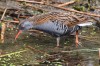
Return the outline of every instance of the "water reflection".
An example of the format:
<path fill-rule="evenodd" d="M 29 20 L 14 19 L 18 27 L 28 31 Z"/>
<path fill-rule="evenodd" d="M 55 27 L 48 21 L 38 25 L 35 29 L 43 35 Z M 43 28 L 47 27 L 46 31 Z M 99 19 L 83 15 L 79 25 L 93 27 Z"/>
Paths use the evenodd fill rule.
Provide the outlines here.
<path fill-rule="evenodd" d="M 82 62 L 82 66 L 99 66 L 99 64 L 97 60 L 90 59 L 86 61 L 84 61 Z"/>
<path fill-rule="evenodd" d="M 89 60 L 85 62 L 86 65 L 84 66 L 94 66 L 94 61 L 90 60 Z"/>

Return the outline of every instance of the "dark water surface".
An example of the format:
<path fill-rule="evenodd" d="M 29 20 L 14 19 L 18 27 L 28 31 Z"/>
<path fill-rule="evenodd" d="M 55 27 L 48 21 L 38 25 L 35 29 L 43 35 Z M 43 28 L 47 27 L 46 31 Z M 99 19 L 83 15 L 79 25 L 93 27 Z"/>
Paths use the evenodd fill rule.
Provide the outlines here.
<path fill-rule="evenodd" d="M 7 54 L 9 54 L 5 56 L 0 58 L 0 66 L 23 66 L 27 65 L 26 66 L 30 65 L 31 66 L 36 66 L 34 65 L 39 66 L 99 66 L 99 59 L 98 48 L 100 48 L 100 30 L 93 28 L 95 27 L 91 27 L 89 28 L 83 28 L 81 32 L 80 30 L 79 40 L 82 45 L 77 48 L 75 46 L 74 39 L 76 38 L 70 37 L 72 38 L 65 37 L 61 39 L 61 45 L 60 43 L 61 47 L 59 48 L 55 48 L 56 46 L 56 39 L 50 36 L 51 35 L 43 34 L 35 34 L 30 36 L 28 32 L 21 34 L 19 38 L 15 41 L 14 39 L 16 32 L 17 34 L 17 29 L 16 31 L 10 30 L 6 31 L 5 42 L 5 44 L 1 44 L 0 47 L 1 54 L 0 56 Z M 50 54 L 53 52 L 54 52 L 58 55 L 56 56 L 54 56 L 53 61 L 52 62 L 49 57 L 49 61 L 51 62 L 51 65 L 47 63 L 47 64 L 42 65 L 39 63 L 44 63 L 42 62 L 47 61 L 48 57 L 45 53 Z M 60 64 L 57 65 L 54 60 L 60 58 Z M 61 52 L 64 51 L 74 51 L 72 52 L 67 52 L 64 54 L 60 53 L 60 54 L 57 52 Z M 31 46 L 32 48 L 27 47 L 27 46 Z M 77 51 L 79 56 L 76 56 L 77 53 Z M 61 60 L 66 59 L 63 61 Z M 15 53 L 18 52 L 20 53 Z M 10 54 L 13 53 L 15 54 Z M 74 57 L 75 55 L 76 57 Z M 23 51 L 24 50 L 26 51 Z M 21 51 L 23 52 L 20 52 Z M 80 59 L 77 59 L 78 58 Z"/>

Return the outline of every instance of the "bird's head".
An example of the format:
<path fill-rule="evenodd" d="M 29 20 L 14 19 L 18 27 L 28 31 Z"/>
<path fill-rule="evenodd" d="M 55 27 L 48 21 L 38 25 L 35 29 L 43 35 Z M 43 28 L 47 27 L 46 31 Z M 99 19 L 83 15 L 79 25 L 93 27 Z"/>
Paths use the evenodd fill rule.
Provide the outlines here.
<path fill-rule="evenodd" d="M 33 26 L 32 22 L 31 22 L 27 20 L 24 21 L 19 24 L 19 30 L 25 31 L 28 30 L 33 27 Z"/>
<path fill-rule="evenodd" d="M 26 31 L 32 28 L 33 26 L 32 22 L 31 22 L 27 20 L 24 21 L 19 24 L 19 30 L 15 38 L 16 40 L 20 34 L 24 31 Z"/>

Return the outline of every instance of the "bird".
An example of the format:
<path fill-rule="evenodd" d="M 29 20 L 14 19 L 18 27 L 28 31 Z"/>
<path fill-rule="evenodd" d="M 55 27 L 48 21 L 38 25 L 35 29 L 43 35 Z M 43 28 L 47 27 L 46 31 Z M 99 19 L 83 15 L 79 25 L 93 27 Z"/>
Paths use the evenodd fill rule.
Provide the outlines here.
<path fill-rule="evenodd" d="M 79 30 L 83 27 L 81 26 L 90 25 L 93 23 L 89 22 L 85 22 L 89 19 L 85 16 L 82 16 L 69 13 L 55 12 L 49 12 L 47 13 L 31 17 L 22 21 L 21 23 L 20 21 L 19 27 L 19 31 L 15 37 L 15 41 L 17 39 L 20 34 L 24 31 L 26 31 L 30 29 L 34 29 L 37 30 L 42 31 L 51 35 L 55 37 L 56 37 L 57 45 L 58 46 L 60 46 L 60 37 L 64 37 L 63 36 L 74 34 L 72 33 L 76 32 L 76 39 L 75 42 L 77 47 L 79 42 L 78 37 L 78 30 Z"/>

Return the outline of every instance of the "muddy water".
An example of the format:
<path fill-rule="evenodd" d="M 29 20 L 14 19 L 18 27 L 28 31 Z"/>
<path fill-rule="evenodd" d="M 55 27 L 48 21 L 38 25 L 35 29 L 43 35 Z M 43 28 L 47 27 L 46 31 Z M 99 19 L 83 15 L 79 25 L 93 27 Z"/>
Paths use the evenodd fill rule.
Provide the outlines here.
<path fill-rule="evenodd" d="M 99 66 L 99 53 L 98 49 L 100 48 L 100 30 L 98 30 L 92 27 L 88 28 L 84 28 L 84 30 L 83 29 L 82 32 L 82 36 L 86 36 L 85 37 L 81 39 L 82 44 L 84 44 L 84 47 L 90 49 L 94 51 L 89 51 L 82 52 L 86 60 L 87 61 L 83 61 L 82 64 L 84 66 Z M 89 31 L 83 31 L 86 30 L 87 30 Z M 82 46 L 81 50 L 83 48 Z M 94 50 L 94 49 L 95 49 L 96 50 Z"/>
<path fill-rule="evenodd" d="M 15 33 L 15 29 L 10 31 L 8 29 L 7 33 L 6 31 L 5 44 L 1 44 L 0 46 L 0 50 L 2 50 L 2 55 L 8 54 L 24 50 L 26 50 L 25 52 L 19 53 L 21 56 L 22 57 L 15 56 L 16 54 L 15 55 L 11 55 L 12 59 L 11 57 L 10 60 L 3 62 L 1 61 L 4 61 L 4 57 L 5 59 L 8 57 L 4 56 L 3 58 L 0 58 L 1 59 L 0 64 L 0 66 L 5 66 L 2 64 L 5 64 L 9 66 L 9 64 L 12 64 L 16 66 L 21 65 L 21 66 L 25 66 L 25 64 L 28 65 L 34 66 L 34 64 L 38 64 L 37 66 L 47 66 L 47 64 L 43 65 L 42 65 L 38 63 L 45 61 L 46 59 L 45 53 L 51 54 L 49 53 L 53 52 L 66 51 L 79 50 L 76 52 L 76 51 L 73 53 L 74 52 L 66 53 L 65 56 L 70 55 L 69 57 L 73 57 L 71 58 L 66 57 L 64 58 L 60 56 L 62 56 L 64 55 L 58 54 L 56 59 L 53 58 L 53 60 L 60 58 L 58 57 L 61 57 L 61 61 L 62 59 L 62 58 L 66 60 L 64 63 L 66 63 L 64 64 L 61 63 L 60 65 L 64 66 L 99 66 L 99 59 L 98 52 L 98 48 L 100 48 L 100 30 L 96 29 L 92 27 L 88 28 L 83 28 L 81 32 L 80 30 L 80 34 L 79 38 L 80 37 L 79 41 L 81 42 L 82 46 L 79 46 L 76 50 L 75 46 L 74 39 L 72 36 L 71 38 L 65 37 L 61 39 L 61 45 L 60 43 L 61 47 L 59 49 L 55 49 L 56 43 L 56 39 L 52 37 L 51 36 L 46 34 L 42 34 L 34 36 L 29 36 L 29 33 L 24 33 L 21 35 L 20 36 L 15 42 L 14 39 L 16 32 L 17 34 L 17 29 Z M 82 58 L 81 60 L 79 57 L 78 56 L 73 58 L 74 54 L 76 54 L 78 52 L 79 56 L 83 57 Z M 36 49 L 37 50 L 30 49 L 25 47 L 27 46 L 27 45 L 32 47 Z M 54 64 L 53 66 L 58 66 Z M 80 60 L 77 60 L 78 57 Z M 72 65 L 70 65 L 70 64 L 71 61 L 71 64 L 74 64 Z M 78 62 L 77 64 L 74 62 Z M 42 53 L 40 52 L 41 50 L 42 52 Z M 65 64 L 67 63 L 69 63 L 69 64 Z M 51 62 L 53 63 L 52 60 Z M 40 60 L 41 59 L 43 60 Z"/>

